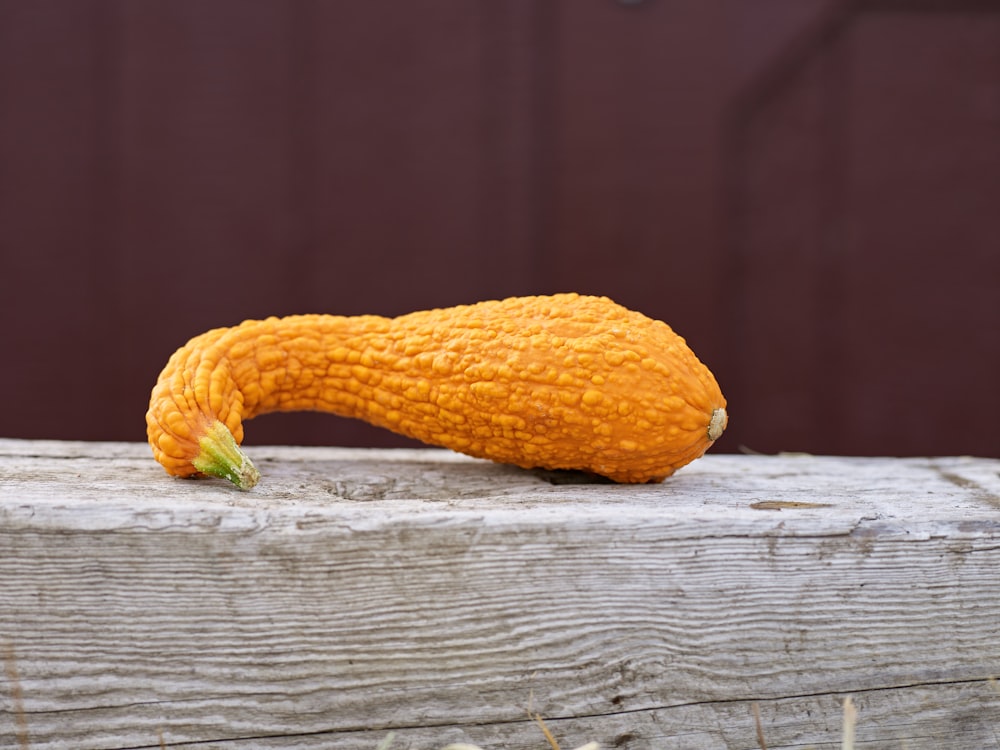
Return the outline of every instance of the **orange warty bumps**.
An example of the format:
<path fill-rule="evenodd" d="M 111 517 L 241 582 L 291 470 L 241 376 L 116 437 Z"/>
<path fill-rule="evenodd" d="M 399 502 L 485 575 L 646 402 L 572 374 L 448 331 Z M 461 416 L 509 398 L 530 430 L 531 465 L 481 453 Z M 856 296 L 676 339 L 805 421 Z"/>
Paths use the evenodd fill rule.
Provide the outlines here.
<path fill-rule="evenodd" d="M 670 327 L 601 297 L 563 294 L 514 298 L 412 313 L 400 317 L 304 315 L 248 321 L 234 327 L 214 329 L 191 340 L 171 357 L 154 388 L 146 418 L 149 441 L 157 460 L 173 475 L 217 474 L 246 489 L 257 481 L 258 473 L 240 448 L 244 420 L 272 411 L 316 410 L 364 420 L 433 445 L 517 466 L 585 470 L 622 482 L 659 481 L 704 453 L 726 428 L 726 402 L 713 375 Z"/>

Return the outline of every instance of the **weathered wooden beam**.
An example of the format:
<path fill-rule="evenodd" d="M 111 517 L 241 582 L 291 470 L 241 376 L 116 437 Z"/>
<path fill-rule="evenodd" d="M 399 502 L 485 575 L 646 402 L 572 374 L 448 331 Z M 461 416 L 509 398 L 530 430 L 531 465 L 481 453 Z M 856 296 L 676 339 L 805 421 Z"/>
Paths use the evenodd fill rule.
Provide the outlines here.
<path fill-rule="evenodd" d="M 456 740 L 498 749 L 544 748 L 547 744 L 527 711 L 539 712 L 565 750 L 595 740 L 604 748 L 759 748 L 752 705 L 757 704 L 767 748 L 840 748 L 841 700 L 852 695 L 858 709 L 858 748 L 1000 748 L 1000 618 L 1000 460 L 965 458 L 893 459 L 708 455 L 660 485 L 626 486 L 592 482 L 580 475 L 525 471 L 437 451 L 251 447 L 264 479 L 252 492 L 240 493 L 221 481 L 172 480 L 153 462 L 144 444 L 0 441 L 0 747 L 33 750 L 135 748 L 178 748 L 338 748 L 372 750 L 394 732 L 393 750 L 441 747 Z"/>

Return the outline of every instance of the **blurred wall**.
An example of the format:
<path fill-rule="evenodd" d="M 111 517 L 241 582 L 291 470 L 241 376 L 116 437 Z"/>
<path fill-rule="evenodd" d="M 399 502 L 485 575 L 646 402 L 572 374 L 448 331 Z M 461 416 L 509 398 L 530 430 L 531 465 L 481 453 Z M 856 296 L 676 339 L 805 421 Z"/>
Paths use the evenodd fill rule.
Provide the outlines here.
<path fill-rule="evenodd" d="M 0 0 L 0 437 L 143 440 L 148 392 L 171 352 L 194 334 L 251 317 L 306 312 L 394 314 L 497 297 L 570 290 L 603 294 L 672 324 L 716 373 L 730 402 L 731 428 L 716 450 L 799 451 L 864 454 L 1000 454 L 1000 4 L 993 2 L 778 0 L 560 0 L 373 2 L 303 0 Z M 247 428 L 250 443 L 402 445 L 407 441 L 347 419 L 310 414 L 262 416 Z"/>

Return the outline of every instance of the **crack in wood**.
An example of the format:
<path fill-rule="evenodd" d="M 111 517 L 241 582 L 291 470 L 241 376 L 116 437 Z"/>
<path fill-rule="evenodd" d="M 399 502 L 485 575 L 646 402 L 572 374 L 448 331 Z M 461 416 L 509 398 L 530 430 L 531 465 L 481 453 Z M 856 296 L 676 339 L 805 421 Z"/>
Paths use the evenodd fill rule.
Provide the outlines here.
<path fill-rule="evenodd" d="M 910 683 L 862 688 L 851 690 L 807 692 L 765 697 L 720 698 L 709 700 L 672 703 L 601 712 L 545 716 L 545 722 L 554 725 L 567 722 L 601 721 L 648 714 L 667 714 L 693 708 L 720 706 L 746 706 L 748 734 L 752 729 L 752 706 L 778 705 L 782 702 L 831 699 L 839 703 L 850 696 L 867 696 L 911 690 L 946 687 L 987 687 L 998 696 L 996 682 L 991 676 L 964 680 L 921 681 Z M 526 717 L 474 721 L 409 723 L 348 726 L 310 731 L 224 737 L 202 740 L 163 743 L 168 747 L 177 746 L 192 747 L 222 743 L 236 743 L 256 741 L 332 737 L 364 733 L 385 734 L 418 730 L 463 731 L 480 727 L 506 727 L 534 724 L 534 720 L 525 708 Z M 122 750 L 151 750 L 161 745 L 143 744 L 120 749 Z M 628 740 L 627 733 L 618 732 L 619 737 Z"/>
<path fill-rule="evenodd" d="M 965 490 L 970 490 L 978 500 L 989 504 L 1000 509 L 1000 497 L 978 482 L 970 478 L 948 470 L 939 465 L 933 465 L 934 470 L 943 479 Z"/>

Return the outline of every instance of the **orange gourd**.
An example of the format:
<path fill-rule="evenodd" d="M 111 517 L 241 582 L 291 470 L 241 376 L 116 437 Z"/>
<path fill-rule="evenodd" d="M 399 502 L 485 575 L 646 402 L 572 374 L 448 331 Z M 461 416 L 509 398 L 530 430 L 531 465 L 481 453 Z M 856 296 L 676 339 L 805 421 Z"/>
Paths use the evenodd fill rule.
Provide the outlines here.
<path fill-rule="evenodd" d="M 303 315 L 247 321 L 234 327 L 214 329 L 192 339 L 171 357 L 153 389 L 146 417 L 148 436 L 156 460 L 173 476 L 218 475 L 245 489 L 253 486 L 260 476 L 241 448 L 244 420 L 273 411 L 316 410 L 361 419 L 439 447 L 518 466 L 584 470 L 621 482 L 659 481 L 703 454 L 727 426 L 726 402 L 712 374 L 670 327 L 601 297 L 561 294 L 515 298 L 412 313 L 398 317 Z"/>

